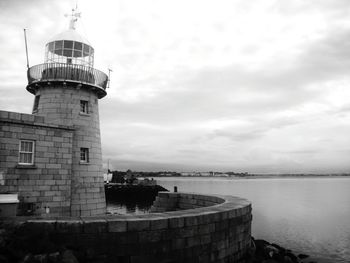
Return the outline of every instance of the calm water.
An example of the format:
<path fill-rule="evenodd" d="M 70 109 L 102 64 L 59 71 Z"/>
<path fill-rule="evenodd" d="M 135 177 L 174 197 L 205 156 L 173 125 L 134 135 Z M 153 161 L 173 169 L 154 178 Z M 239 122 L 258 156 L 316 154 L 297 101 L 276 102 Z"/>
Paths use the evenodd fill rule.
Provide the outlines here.
<path fill-rule="evenodd" d="M 240 179 L 186 178 L 157 178 L 158 184 L 170 190 L 177 186 L 179 191 L 231 195 L 247 198 L 253 203 L 253 215 L 252 232 L 254 237 L 265 239 L 270 242 L 274 242 L 291 249 L 296 253 L 303 252 L 310 255 L 319 262 L 346 262 L 350 262 L 350 178 L 278 178 Z"/>

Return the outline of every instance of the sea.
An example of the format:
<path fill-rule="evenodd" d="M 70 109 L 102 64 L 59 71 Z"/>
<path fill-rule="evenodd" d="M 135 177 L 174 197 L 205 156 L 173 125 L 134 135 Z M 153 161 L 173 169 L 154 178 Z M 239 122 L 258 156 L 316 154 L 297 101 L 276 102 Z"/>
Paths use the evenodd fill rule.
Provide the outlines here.
<path fill-rule="evenodd" d="M 252 202 L 253 213 L 252 234 L 256 239 L 263 239 L 292 250 L 296 254 L 301 253 L 310 255 L 312 260 L 321 263 L 350 263 L 350 177 L 331 177 L 321 176 L 319 177 L 297 177 L 239 178 L 175 177 L 166 177 L 156 178 L 158 184 L 173 192 L 175 185 L 179 192 L 189 192 L 237 196 L 245 198 Z M 113 213 L 132 213 L 137 214 L 148 213 L 153 200 L 143 200 L 141 204 L 134 200 L 130 203 L 108 202 L 108 210 Z"/>

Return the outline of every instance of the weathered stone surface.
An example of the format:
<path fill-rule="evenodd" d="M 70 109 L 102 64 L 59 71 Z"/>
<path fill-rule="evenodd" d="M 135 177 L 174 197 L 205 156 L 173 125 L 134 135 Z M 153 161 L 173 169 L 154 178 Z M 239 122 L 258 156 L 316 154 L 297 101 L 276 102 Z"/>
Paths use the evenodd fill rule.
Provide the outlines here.
<path fill-rule="evenodd" d="M 38 255 L 47 255 L 60 251 L 59 260 L 63 259 L 64 252 L 66 262 L 76 263 L 76 259 L 85 263 L 109 262 L 201 262 L 243 262 L 250 253 L 251 238 L 250 233 L 251 221 L 242 219 L 251 213 L 249 209 L 244 210 L 245 214 L 237 213 L 236 217 L 229 217 L 230 212 L 235 209 L 234 205 L 227 205 L 227 203 L 241 205 L 241 199 L 230 197 L 220 197 L 210 198 L 204 195 L 179 193 L 168 195 L 160 193 L 162 199 L 171 201 L 175 198 L 189 200 L 194 203 L 200 200 L 214 200 L 218 202 L 215 206 L 203 206 L 197 209 L 177 210 L 167 212 L 133 216 L 129 215 L 119 216 L 108 216 L 86 217 L 29 220 L 19 228 L 14 236 L 16 240 L 14 250 L 22 251 L 22 260 L 25 254 Z M 273 251 L 278 249 L 267 243 Z M 166 202 L 160 203 L 167 206 Z M 197 202 L 203 204 L 206 202 Z"/>
<path fill-rule="evenodd" d="M 58 184 L 60 180 L 52 180 L 55 174 L 63 173 L 64 184 L 70 189 L 71 165 L 63 166 L 65 164 L 71 163 L 72 157 L 72 137 L 73 129 L 65 126 L 55 125 L 43 123 L 36 123 L 33 115 L 23 114 L 14 114 L 9 112 L 5 113 L 0 111 L 5 118 L 0 118 L 0 130 L 9 130 L 10 132 L 3 134 L 0 138 L 0 144 L 4 146 L 5 150 L 0 152 L 0 159 L 6 156 L 6 162 L 0 162 L 0 168 L 4 174 L 5 184 L 0 185 L 0 192 L 19 192 L 19 198 L 22 203 L 33 203 L 34 210 L 30 209 L 31 213 L 42 214 L 46 213 L 45 207 L 50 207 L 50 213 L 53 215 L 68 215 L 62 211 L 67 211 L 68 203 L 70 199 L 70 195 L 65 191 L 58 191 L 54 189 Z M 34 165 L 22 165 L 18 164 L 19 160 L 18 154 L 20 140 L 34 140 L 35 144 Z M 62 137 L 55 136 L 55 131 L 61 131 L 63 130 L 65 134 L 63 138 L 67 138 L 68 142 L 65 148 L 55 146 L 53 141 L 62 139 Z M 23 209 L 23 213 L 27 213 L 28 209 Z M 43 136 L 51 132 L 51 136 Z M 58 209 L 52 207 L 62 207 Z"/>
<path fill-rule="evenodd" d="M 126 232 L 127 230 L 127 222 L 123 220 L 115 219 L 107 219 L 108 228 L 108 232 L 112 232 L 110 233 L 117 232 Z"/>
<path fill-rule="evenodd" d="M 0 111 L 0 145 L 5 146 L 0 151 L 0 171 L 5 175 L 4 182 L 0 184 L 0 192 L 19 192 L 20 202 L 30 204 L 32 209 L 20 209 L 24 213 L 40 215 L 48 213 L 52 216 L 91 216 L 105 213 L 106 206 L 103 181 L 101 145 L 98 110 L 98 98 L 96 93 L 89 89 L 76 89 L 76 87 L 57 85 L 46 86 L 43 84 L 35 91 L 40 97 L 39 107 L 33 115 L 10 112 Z M 34 165 L 27 165 L 19 164 L 19 150 L 20 140 L 30 140 L 35 142 Z M 89 161 L 85 163 L 80 162 L 80 148 L 89 148 Z M 80 100 L 88 101 L 89 114 L 80 114 Z M 61 178 L 53 177 L 54 175 L 61 175 Z"/>

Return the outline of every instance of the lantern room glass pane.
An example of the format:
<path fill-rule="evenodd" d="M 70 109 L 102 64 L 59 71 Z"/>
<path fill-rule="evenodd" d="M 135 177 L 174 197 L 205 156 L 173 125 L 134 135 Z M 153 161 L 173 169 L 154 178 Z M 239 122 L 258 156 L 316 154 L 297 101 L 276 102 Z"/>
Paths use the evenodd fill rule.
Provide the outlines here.
<path fill-rule="evenodd" d="M 84 56 L 88 56 L 89 55 L 90 47 L 89 46 L 84 44 L 83 53 L 84 51 Z"/>
<path fill-rule="evenodd" d="M 63 41 L 55 41 L 55 49 L 62 49 L 63 47 Z"/>
<path fill-rule="evenodd" d="M 82 56 L 82 52 L 80 50 L 78 51 L 79 50 L 74 50 L 74 55 L 73 53 L 74 57 L 81 57 Z"/>
<path fill-rule="evenodd" d="M 64 48 L 67 49 L 72 49 L 73 47 L 73 41 L 64 40 Z"/>
<path fill-rule="evenodd" d="M 54 53 L 61 56 L 63 53 L 63 49 L 56 49 Z"/>
<path fill-rule="evenodd" d="M 72 50 L 70 49 L 64 49 L 63 56 L 68 57 L 72 57 Z"/>
<path fill-rule="evenodd" d="M 80 50 L 81 52 L 82 48 L 82 43 L 80 42 L 74 42 L 74 49 L 76 50 Z"/>
<path fill-rule="evenodd" d="M 48 50 L 52 52 L 53 52 L 54 48 L 54 43 L 56 42 L 50 42 L 48 45 Z"/>

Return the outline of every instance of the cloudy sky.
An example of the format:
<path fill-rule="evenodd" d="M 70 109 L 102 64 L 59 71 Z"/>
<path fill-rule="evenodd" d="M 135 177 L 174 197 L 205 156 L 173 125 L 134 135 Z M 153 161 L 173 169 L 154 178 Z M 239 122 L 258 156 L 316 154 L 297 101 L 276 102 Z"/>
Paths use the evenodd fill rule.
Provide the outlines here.
<path fill-rule="evenodd" d="M 350 172 L 350 0 L 295 0 L 291 1 L 265 0 L 116 0 L 81 1 L 77 2 L 83 16 L 76 28 L 95 47 L 95 67 L 107 73 L 109 67 L 113 70 L 108 95 L 100 101 L 100 118 L 104 161 L 110 160 L 112 169 L 200 171 L 216 170 L 221 171 L 274 172 Z M 63 15 L 76 5 L 74 0 L 0 0 L 0 105 L 2 110 L 31 113 L 34 96 L 26 92 L 26 65 L 23 35 L 23 28 L 27 28 L 31 65 L 43 63 L 45 43 L 53 36 L 67 28 L 68 20 Z"/>

